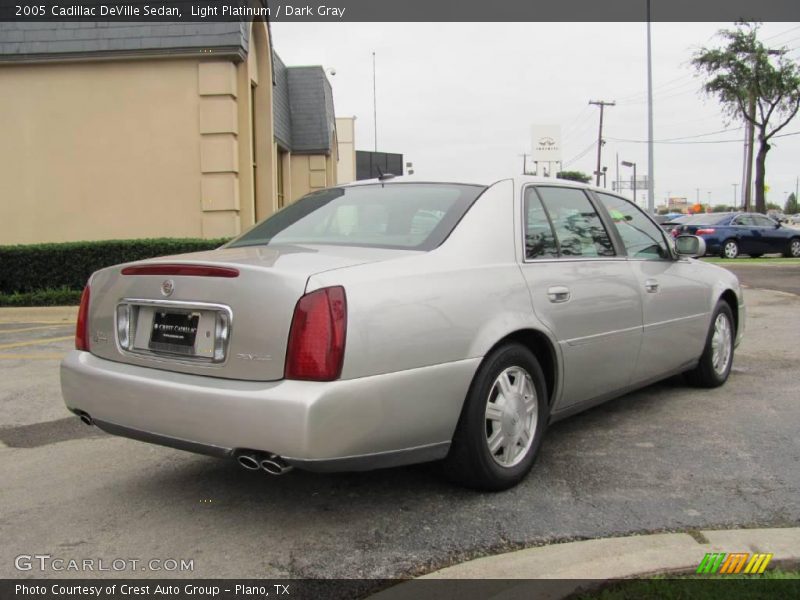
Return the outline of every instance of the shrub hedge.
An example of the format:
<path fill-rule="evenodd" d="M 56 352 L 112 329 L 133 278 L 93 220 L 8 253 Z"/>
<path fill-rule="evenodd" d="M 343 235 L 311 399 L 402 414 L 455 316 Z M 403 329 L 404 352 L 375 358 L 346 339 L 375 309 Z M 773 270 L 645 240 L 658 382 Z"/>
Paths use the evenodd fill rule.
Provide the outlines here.
<path fill-rule="evenodd" d="M 77 305 L 80 303 L 81 291 L 64 288 L 58 289 L 46 289 L 33 292 L 6 294 L 0 294 L 0 307 L 61 306 Z"/>
<path fill-rule="evenodd" d="M 74 290 L 81 291 L 92 272 L 112 265 L 155 257 L 214 249 L 228 240 L 224 239 L 207 240 L 195 239 L 154 238 L 150 239 L 118 240 L 0 246 L 0 293 L 7 298 L 15 294 L 28 294 L 45 290 Z"/>

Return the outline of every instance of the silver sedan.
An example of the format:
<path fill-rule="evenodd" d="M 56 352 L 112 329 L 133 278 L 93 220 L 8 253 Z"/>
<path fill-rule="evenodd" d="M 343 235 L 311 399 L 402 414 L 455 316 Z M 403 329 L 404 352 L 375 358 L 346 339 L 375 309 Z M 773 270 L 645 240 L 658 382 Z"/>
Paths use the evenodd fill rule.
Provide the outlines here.
<path fill-rule="evenodd" d="M 684 372 L 691 383 L 709 388 L 725 383 L 744 327 L 745 309 L 739 282 L 729 271 L 693 259 L 704 254 L 703 240 L 687 235 L 674 240 L 634 204 L 607 191 L 564 181 L 523 177 L 482 185 L 384 180 L 330 188 L 307 195 L 217 250 L 108 267 L 93 274 L 82 296 L 75 347 L 61 365 L 62 390 L 67 407 L 87 422 L 114 434 L 211 455 L 235 458 L 245 468 L 281 475 L 294 467 L 316 471 L 363 470 L 441 459 L 445 474 L 459 483 L 482 489 L 503 489 L 518 483 L 530 469 L 549 423 L 672 375 Z"/>

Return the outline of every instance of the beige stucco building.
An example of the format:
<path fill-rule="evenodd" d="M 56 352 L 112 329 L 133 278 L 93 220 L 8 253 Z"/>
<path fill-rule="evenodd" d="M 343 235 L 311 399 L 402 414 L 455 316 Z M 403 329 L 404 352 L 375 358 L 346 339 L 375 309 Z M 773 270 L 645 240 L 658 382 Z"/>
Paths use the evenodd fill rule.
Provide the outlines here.
<path fill-rule="evenodd" d="M 338 150 L 331 89 L 322 67 L 286 67 L 272 50 L 268 24 L 258 21 L 230 23 L 72 23 L 67 30 L 64 23 L 0 23 L 0 244 L 154 237 L 227 237 L 235 235 L 309 191 L 336 183 Z"/>

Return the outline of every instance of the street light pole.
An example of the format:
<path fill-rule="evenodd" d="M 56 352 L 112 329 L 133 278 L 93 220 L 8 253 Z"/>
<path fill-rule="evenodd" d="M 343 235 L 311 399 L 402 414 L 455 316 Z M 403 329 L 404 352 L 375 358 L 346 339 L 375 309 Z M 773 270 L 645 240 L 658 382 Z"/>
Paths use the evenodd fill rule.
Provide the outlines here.
<path fill-rule="evenodd" d="M 633 167 L 633 180 L 632 184 L 633 196 L 633 202 L 638 205 L 637 200 L 636 194 L 637 188 L 637 182 L 636 163 L 628 161 L 622 161 L 621 164 L 626 167 Z"/>
<path fill-rule="evenodd" d="M 655 214 L 654 183 L 654 155 L 653 132 L 653 99 L 652 66 L 651 31 L 651 0 L 647 0 L 647 76 L 648 98 L 648 196 L 647 209 L 650 215 Z"/>

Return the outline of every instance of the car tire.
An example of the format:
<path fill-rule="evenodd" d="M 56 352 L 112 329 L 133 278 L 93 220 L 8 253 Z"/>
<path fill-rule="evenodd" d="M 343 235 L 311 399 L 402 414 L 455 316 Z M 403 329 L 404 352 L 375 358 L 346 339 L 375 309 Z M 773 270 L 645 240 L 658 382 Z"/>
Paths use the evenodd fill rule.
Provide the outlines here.
<path fill-rule="evenodd" d="M 703 353 L 696 367 L 685 374 L 690 383 L 698 387 L 711 388 L 718 387 L 724 384 L 729 375 L 734 357 L 734 344 L 736 335 L 735 324 L 731 308 L 726 301 L 720 300 L 717 304 L 712 319 Z"/>
<path fill-rule="evenodd" d="M 532 468 L 548 424 L 549 409 L 546 385 L 542 369 L 532 352 L 520 344 L 510 343 L 498 347 L 485 358 L 472 381 L 452 442 L 449 453 L 443 464 L 444 473 L 451 481 L 470 488 L 492 491 L 504 490 L 518 484 Z"/>
<path fill-rule="evenodd" d="M 721 258 L 734 259 L 738 257 L 739 253 L 739 246 L 737 241 L 733 239 L 727 239 L 721 246 L 720 250 L 720 254 Z"/>
<path fill-rule="evenodd" d="M 788 258 L 800 258 L 800 238 L 795 237 L 790 239 L 785 252 L 784 251 L 784 256 Z"/>

